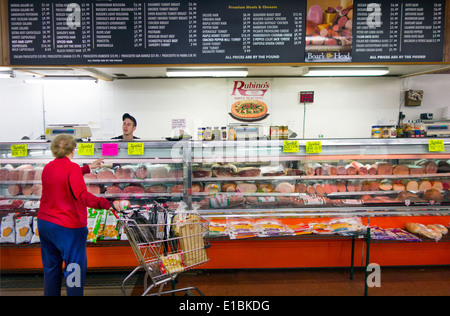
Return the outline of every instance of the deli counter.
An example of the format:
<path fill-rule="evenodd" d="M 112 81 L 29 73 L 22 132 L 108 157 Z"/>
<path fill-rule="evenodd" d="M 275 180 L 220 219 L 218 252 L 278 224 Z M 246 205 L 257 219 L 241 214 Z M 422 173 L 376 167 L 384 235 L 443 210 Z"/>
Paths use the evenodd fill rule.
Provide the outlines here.
<path fill-rule="evenodd" d="M 342 239 L 333 240 L 333 232 L 315 230 L 311 232 L 312 223 L 325 226 L 329 221 L 347 219 L 355 220 L 362 225 L 381 229 L 405 229 L 405 223 L 436 224 L 448 227 L 450 222 L 450 140 L 418 139 L 336 139 L 232 141 L 185 141 L 99 142 L 79 143 L 73 161 L 82 165 L 99 158 L 105 159 L 102 168 L 85 175 L 85 181 L 89 192 L 116 202 L 131 209 L 143 209 L 154 201 L 166 204 L 169 210 L 194 209 L 206 220 L 210 222 L 210 260 L 202 269 L 309 267 L 348 266 L 348 253 L 355 251 L 355 257 L 363 256 L 365 242 L 353 249 Z M 14 218 L 36 217 L 42 188 L 40 178 L 44 165 L 53 159 L 48 142 L 0 143 L 0 208 L 2 217 L 1 270 L 41 269 L 39 243 L 32 243 L 22 235 L 33 234 L 33 224 L 28 231 L 13 227 L 4 233 L 3 220 L 13 213 Z M 371 248 L 371 261 L 384 265 L 437 265 L 450 264 L 450 244 L 446 235 L 438 242 L 425 236 L 420 236 L 421 242 L 380 242 Z M 136 266 L 136 260 L 128 244 L 119 236 L 115 239 L 88 243 L 88 268 L 120 268 Z M 233 224 L 248 225 L 261 222 L 291 228 L 291 234 L 273 236 L 243 235 L 231 229 Z M 14 232 L 18 236 L 15 240 L 6 238 Z"/>

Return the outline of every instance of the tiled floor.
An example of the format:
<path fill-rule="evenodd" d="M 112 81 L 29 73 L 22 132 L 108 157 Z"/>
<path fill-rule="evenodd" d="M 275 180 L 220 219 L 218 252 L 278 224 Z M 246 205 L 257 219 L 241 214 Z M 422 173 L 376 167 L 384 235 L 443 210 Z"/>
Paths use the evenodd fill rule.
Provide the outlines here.
<path fill-rule="evenodd" d="M 250 270 L 208 270 L 190 271 L 180 274 L 176 288 L 195 286 L 207 296 L 333 296 L 337 295 L 354 296 L 362 296 L 364 292 L 364 272 L 360 268 L 355 271 L 354 280 L 349 279 L 350 274 L 348 269 L 320 268 L 322 269 L 292 269 Z M 450 267 L 381 267 L 381 288 L 369 288 L 368 295 L 373 296 L 450 296 Z M 33 295 L 42 295 L 42 275 L 2 275 L 2 285 L 0 295 L 18 295 L 22 296 Z M 121 282 L 128 272 L 104 273 L 89 273 L 85 292 L 86 296 L 106 295 L 111 296 L 121 295 Z M 143 290 L 143 275 L 132 279 L 126 289 L 126 295 L 140 295 Z M 169 289 L 170 285 L 165 288 Z"/>

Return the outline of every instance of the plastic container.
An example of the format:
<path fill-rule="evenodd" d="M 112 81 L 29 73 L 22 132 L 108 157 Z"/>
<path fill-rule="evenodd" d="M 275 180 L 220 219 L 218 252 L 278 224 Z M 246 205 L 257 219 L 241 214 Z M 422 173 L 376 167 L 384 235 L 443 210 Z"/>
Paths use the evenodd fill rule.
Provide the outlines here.
<path fill-rule="evenodd" d="M 212 132 L 211 127 L 206 127 L 204 135 L 204 140 L 207 141 L 211 141 L 212 139 Z"/>
<path fill-rule="evenodd" d="M 372 134 L 371 132 L 372 138 L 381 138 L 381 130 L 380 126 L 376 125 L 377 126 L 372 126 Z"/>

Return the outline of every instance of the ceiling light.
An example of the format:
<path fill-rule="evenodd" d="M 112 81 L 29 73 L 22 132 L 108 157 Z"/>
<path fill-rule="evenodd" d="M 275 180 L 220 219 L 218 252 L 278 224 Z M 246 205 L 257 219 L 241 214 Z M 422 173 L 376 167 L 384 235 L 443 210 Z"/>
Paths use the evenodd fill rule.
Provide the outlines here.
<path fill-rule="evenodd" d="M 330 77 L 337 76 L 380 76 L 385 75 L 389 73 L 389 69 L 386 67 L 359 67 L 361 68 L 355 67 L 342 68 L 334 67 L 325 67 L 321 68 L 320 67 L 316 68 L 310 68 L 308 73 L 303 76 L 319 76 L 323 77 L 332 76 Z"/>
<path fill-rule="evenodd" d="M 167 77 L 246 77 L 248 74 L 248 70 L 244 68 L 235 69 L 227 68 L 219 69 L 189 68 L 185 68 L 179 69 L 173 68 L 175 69 L 167 69 L 166 73 Z"/>
<path fill-rule="evenodd" d="M 13 78 L 13 72 L 11 71 L 0 71 L 0 79 L 11 78 Z"/>

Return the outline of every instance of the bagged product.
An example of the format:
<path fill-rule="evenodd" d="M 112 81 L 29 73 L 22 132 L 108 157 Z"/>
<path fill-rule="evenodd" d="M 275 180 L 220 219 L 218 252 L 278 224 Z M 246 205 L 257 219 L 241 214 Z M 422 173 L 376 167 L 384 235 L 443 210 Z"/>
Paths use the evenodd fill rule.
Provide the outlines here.
<path fill-rule="evenodd" d="M 209 227 L 209 234 L 212 235 L 222 235 L 226 234 L 226 224 L 224 223 L 210 222 Z"/>
<path fill-rule="evenodd" d="M 99 214 L 100 212 L 101 219 L 100 217 L 100 222 L 97 234 L 97 239 L 100 240 L 104 239 L 104 234 L 105 224 L 107 216 L 107 210 L 98 210 Z"/>
<path fill-rule="evenodd" d="M 33 225 L 32 223 L 33 231 L 33 235 L 30 242 L 31 244 L 40 243 L 40 241 L 38 227 L 37 217 L 33 217 Z"/>
<path fill-rule="evenodd" d="M 15 243 L 16 241 L 15 226 L 14 217 L 14 213 L 8 213 L 7 215 L 2 218 L 1 225 L 1 237 L 0 242 L 3 243 Z"/>
<path fill-rule="evenodd" d="M 15 220 L 16 242 L 16 244 L 26 243 L 30 243 L 31 239 L 33 235 L 32 227 L 33 217 L 31 216 L 23 216 L 19 217 L 16 217 Z"/>
<path fill-rule="evenodd" d="M 395 240 L 403 241 L 416 242 L 422 241 L 421 239 L 416 236 L 401 229 L 397 228 L 388 228 L 390 229 L 386 229 L 386 231 L 394 236 Z"/>
<path fill-rule="evenodd" d="M 227 224 L 228 228 L 227 229 L 230 239 L 249 238 L 255 237 L 256 236 L 253 225 L 250 221 L 246 220 L 233 220 L 228 223 Z"/>
<path fill-rule="evenodd" d="M 118 224 L 118 220 L 111 211 L 107 210 L 105 210 L 105 217 L 104 228 L 103 232 L 102 237 L 105 240 L 119 240 L 120 238 Z"/>
<path fill-rule="evenodd" d="M 180 254 L 174 254 L 165 256 L 161 257 L 163 265 L 161 268 L 163 274 L 169 273 L 172 274 L 184 271 L 185 269 L 184 265 L 183 260 Z"/>
<path fill-rule="evenodd" d="M 371 235 L 371 239 L 376 240 L 395 240 L 395 236 L 387 231 L 387 230 L 381 228 L 377 226 L 371 227 L 371 231 L 370 229 Z"/>
<path fill-rule="evenodd" d="M 292 235 L 303 235 L 312 234 L 313 232 L 313 228 L 308 224 L 301 223 L 293 225 L 288 225 L 288 227 Z"/>
<path fill-rule="evenodd" d="M 88 231 L 87 242 L 97 243 L 97 235 L 101 220 L 101 213 L 99 213 L 99 210 L 90 208 L 88 208 L 88 218 L 87 222 Z"/>
<path fill-rule="evenodd" d="M 274 219 L 271 219 L 267 220 L 261 220 L 256 222 L 255 225 L 255 231 L 259 237 L 266 237 L 279 236 L 285 234 L 286 234 L 286 229 L 284 225 L 278 221 Z"/>
<path fill-rule="evenodd" d="M 351 218 L 343 218 L 333 219 L 328 223 L 333 232 L 342 235 L 353 235 L 362 232 L 366 230 L 366 228 L 362 223 L 360 218 L 358 217 L 353 217 Z"/>

